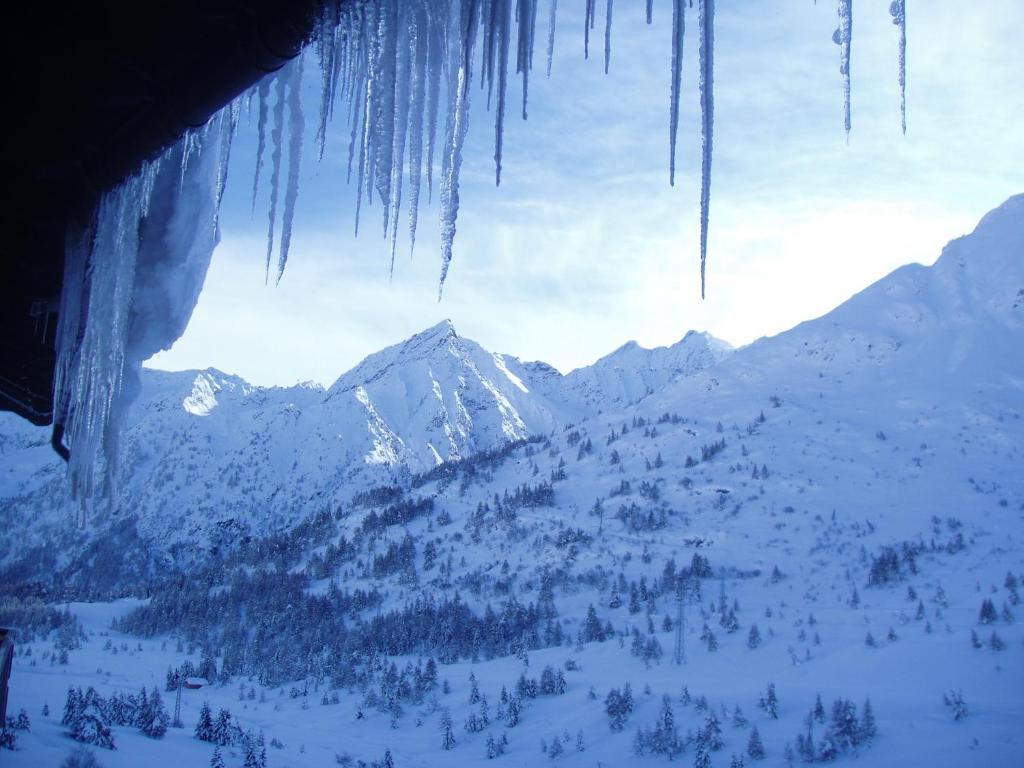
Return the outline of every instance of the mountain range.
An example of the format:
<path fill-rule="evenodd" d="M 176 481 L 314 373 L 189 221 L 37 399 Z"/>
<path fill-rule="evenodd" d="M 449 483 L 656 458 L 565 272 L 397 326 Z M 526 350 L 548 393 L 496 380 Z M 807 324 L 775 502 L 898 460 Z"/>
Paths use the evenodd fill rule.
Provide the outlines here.
<path fill-rule="evenodd" d="M 984 218 L 973 233 L 950 243 L 933 267 L 910 265 L 900 268 L 824 316 L 737 350 L 708 334 L 690 331 L 672 346 L 648 350 L 631 341 L 591 365 L 563 375 L 549 365 L 492 352 L 463 337 L 448 320 L 368 357 L 330 386 L 259 387 L 217 370 L 170 372 L 146 369 L 142 393 L 128 415 L 121 465 L 122 492 L 113 509 L 137 512 L 145 538 L 170 543 L 229 518 L 257 531 L 277 529 L 302 517 L 310 503 L 338 503 L 357 488 L 398 478 L 534 435 L 550 435 L 568 425 L 605 415 L 654 409 L 696 411 L 722 419 L 757 391 L 809 403 L 827 389 L 830 397 L 859 398 L 858 412 L 898 408 L 928 390 L 944 396 L 1018 397 L 1024 376 L 1024 264 L 1024 196 L 1016 196 Z M 63 486 L 61 465 L 49 451 L 45 433 L 4 414 L 0 416 L 0 498 L 31 513 L 17 516 L 16 525 L 51 530 L 73 514 Z"/>

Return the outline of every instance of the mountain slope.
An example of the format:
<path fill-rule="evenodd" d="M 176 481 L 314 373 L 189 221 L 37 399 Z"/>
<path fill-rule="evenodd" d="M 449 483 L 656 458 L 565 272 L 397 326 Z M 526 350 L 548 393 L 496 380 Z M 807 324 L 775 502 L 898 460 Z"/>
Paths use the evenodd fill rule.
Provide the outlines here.
<path fill-rule="evenodd" d="M 96 685 L 103 696 L 147 684 L 189 655 L 172 649 L 175 634 L 211 654 L 230 684 L 186 695 L 183 710 L 191 727 L 205 698 L 280 742 L 280 764 L 337 765 L 339 722 L 353 760 L 375 761 L 389 749 L 397 766 L 489 765 L 486 740 L 507 737 L 509 764 L 583 766 L 664 764 L 648 742 L 669 705 L 680 741 L 692 730 L 683 764 L 694 760 L 712 716 L 721 720 L 714 766 L 745 753 L 755 725 L 773 767 L 811 731 L 815 757 L 866 766 L 1014 765 L 1022 749 L 1021 556 L 1024 546 L 1024 329 L 1021 198 L 1015 198 L 946 250 L 935 266 L 899 269 L 830 313 L 681 376 L 662 369 L 659 387 L 632 402 L 622 360 L 665 360 L 665 352 L 619 351 L 589 380 L 616 394 L 559 422 L 584 399 L 550 367 L 490 356 L 443 325 L 369 359 L 328 390 L 253 390 L 212 372 L 158 375 L 131 440 L 138 473 L 154 487 L 134 489 L 141 536 L 107 527 L 79 557 L 91 570 L 117 558 L 97 543 L 106 536 L 128 552 L 173 541 L 195 548 L 195 562 L 166 583 L 151 575 L 167 563 L 139 558 L 121 567 L 151 573 L 143 603 L 74 606 L 96 633 L 61 671 L 19 655 L 17 673 L 33 681 L 15 692 L 14 706 L 55 707 L 68 682 Z M 467 457 L 419 475 L 367 460 L 370 406 L 409 457 L 458 428 L 458 402 L 484 405 L 470 416 L 483 435 L 505 436 L 504 425 L 553 414 L 554 425 L 535 442 Z M 169 732 L 166 747 L 119 728 L 117 764 L 135 764 L 167 748 L 199 764 L 210 750 L 186 733 Z M 849 699 L 861 714 L 869 698 L 877 721 L 876 737 L 844 746 L 828 705 Z M 41 765 L 65 743 L 54 717 L 33 730 L 11 765 Z M 7 500 L 4 546 L 15 551 L 42 495 L 27 492 Z M 415 694 L 410 670 L 427 657 L 440 661 L 437 687 Z M 4 468 L 46 445 L 8 436 L 0 445 Z M 533 696 L 517 679 L 544 676 L 562 674 L 566 689 Z M 625 682 L 632 685 L 632 710 L 608 717 Z M 521 705 L 519 720 L 510 727 L 502 687 Z M 943 700 L 963 694 L 970 715 L 964 721 Z M 454 750 L 441 750 L 445 718 L 454 723 Z M 101 646 L 110 635 L 125 651 L 115 662 Z M 178 523 L 183 498 L 206 506 Z M 778 692 L 777 712 L 760 705 L 769 684 Z M 677 586 L 687 588 L 680 632 Z M 819 695 L 826 706 L 821 720 L 809 716 Z M 108 618 L 134 609 L 113 631 Z M 237 703 L 238 684 L 253 694 Z M 687 663 L 673 661 L 677 641 Z M 158 522 L 167 540 L 152 541 Z"/>

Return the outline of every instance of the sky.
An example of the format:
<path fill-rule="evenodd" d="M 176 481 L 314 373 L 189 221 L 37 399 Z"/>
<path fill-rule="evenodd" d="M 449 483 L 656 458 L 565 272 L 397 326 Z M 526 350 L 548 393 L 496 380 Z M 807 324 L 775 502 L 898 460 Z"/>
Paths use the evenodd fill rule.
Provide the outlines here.
<path fill-rule="evenodd" d="M 853 128 L 848 144 L 844 131 L 834 1 L 746 0 L 717 4 L 715 141 L 706 299 L 700 299 L 699 252 L 700 148 L 696 10 L 687 15 L 676 184 L 668 184 L 668 134 L 671 2 L 655 0 L 654 25 L 646 26 L 641 0 L 621 0 L 615 6 L 610 73 L 603 73 L 603 27 L 595 33 L 597 54 L 583 60 L 583 0 L 561 0 L 552 77 L 544 79 L 544 41 L 538 40 L 526 122 L 509 109 L 501 187 L 494 187 L 493 118 L 476 90 L 465 157 L 454 259 L 439 303 L 440 253 L 437 203 L 422 207 L 415 254 L 401 240 L 393 277 L 389 278 L 389 248 L 379 235 L 380 205 L 365 211 L 361 235 L 353 237 L 355 190 L 344 182 L 349 127 L 337 116 L 330 130 L 325 158 L 317 162 L 312 134 L 319 105 L 319 70 L 309 57 L 304 102 L 308 128 L 291 256 L 280 285 L 264 284 L 267 189 L 250 209 L 257 129 L 243 112 L 221 215 L 222 236 L 186 335 L 147 365 L 170 370 L 214 367 L 264 386 L 313 381 L 328 385 L 367 355 L 448 318 L 459 333 L 492 350 L 550 363 L 564 372 L 592 362 L 632 339 L 647 347 L 672 344 L 696 328 L 739 346 L 823 314 L 905 262 L 933 263 L 947 241 L 971 231 L 981 216 L 1024 188 L 1024 51 L 1024 5 L 1017 0 L 908 2 L 907 136 L 901 135 L 897 78 L 897 35 L 884 0 L 856 3 L 852 54 Z M 547 2 L 541 0 L 537 36 L 547 38 Z M 513 78 L 508 99 L 515 105 L 522 92 Z"/>

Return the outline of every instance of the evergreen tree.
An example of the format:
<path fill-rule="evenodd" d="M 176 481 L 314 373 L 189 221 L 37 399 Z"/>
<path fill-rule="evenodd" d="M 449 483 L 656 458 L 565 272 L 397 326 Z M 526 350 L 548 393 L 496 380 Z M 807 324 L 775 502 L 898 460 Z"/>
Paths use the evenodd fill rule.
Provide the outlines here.
<path fill-rule="evenodd" d="M 79 713 L 71 725 L 71 737 L 80 742 L 111 750 L 115 749 L 114 739 L 111 731 L 105 724 L 99 715 L 91 708 Z"/>
<path fill-rule="evenodd" d="M 449 713 L 446 709 L 442 714 L 441 727 L 443 732 L 442 749 L 446 751 L 450 750 L 455 747 L 456 742 L 453 731 L 451 718 Z"/>
<path fill-rule="evenodd" d="M 756 624 L 752 624 L 748 636 L 748 648 L 755 649 L 759 647 L 761 643 L 761 637 L 758 628 Z"/>
<path fill-rule="evenodd" d="M 224 746 L 231 745 L 235 740 L 235 729 L 230 712 L 226 708 L 221 708 L 214 723 L 212 731 L 212 741 L 219 745 Z"/>
<path fill-rule="evenodd" d="M 716 715 L 712 712 L 707 717 L 702 731 L 704 742 L 710 751 L 717 751 L 721 749 L 723 745 L 720 723 Z"/>
<path fill-rule="evenodd" d="M 870 699 L 866 699 L 862 713 L 859 729 L 859 740 L 864 743 L 870 744 L 877 734 L 877 727 L 871 704 Z"/>
<path fill-rule="evenodd" d="M 166 733 L 170 720 L 158 689 L 154 687 L 140 714 L 139 728 L 145 735 L 155 739 L 161 739 Z"/>
<path fill-rule="evenodd" d="M 710 652 L 716 652 L 719 646 L 716 638 L 713 632 L 708 631 L 707 636 L 707 650 Z"/>
<path fill-rule="evenodd" d="M 563 754 L 564 750 L 561 739 L 557 734 L 549 746 L 547 754 L 553 760 L 555 760 Z"/>
<path fill-rule="evenodd" d="M 826 717 L 825 709 L 819 692 L 816 697 L 816 700 L 813 711 L 813 719 L 819 723 L 824 724 Z"/>
<path fill-rule="evenodd" d="M 214 726 L 211 709 L 208 702 L 204 702 L 202 706 L 198 721 L 195 730 L 195 738 L 206 742 L 214 741 Z"/>
<path fill-rule="evenodd" d="M 589 604 L 583 628 L 582 635 L 583 642 L 600 642 L 605 639 L 604 630 L 598 618 L 593 604 Z"/>
<path fill-rule="evenodd" d="M 830 736 L 826 733 L 822 740 L 817 752 L 816 758 L 821 761 L 826 762 L 833 760 L 838 756 L 839 751 L 836 745 L 832 740 Z"/>
<path fill-rule="evenodd" d="M 507 707 L 505 723 L 508 728 L 514 727 L 519 723 L 521 716 L 521 707 L 520 700 L 516 697 L 512 697 Z"/>
<path fill-rule="evenodd" d="M 987 598 L 983 600 L 979 615 L 978 623 L 983 624 L 990 624 L 997 621 L 997 613 L 994 605 L 991 599 Z"/>
<path fill-rule="evenodd" d="M 787 766 L 793 766 L 795 757 L 793 749 L 791 744 L 787 742 L 784 748 L 783 755 L 784 759 L 786 762 Z"/>
<path fill-rule="evenodd" d="M 475 674 L 471 672 L 470 678 L 471 690 L 469 699 L 469 703 L 476 704 L 480 702 L 480 694 Z"/>
<path fill-rule="evenodd" d="M 826 741 L 831 743 L 832 747 L 840 751 L 845 751 L 856 747 L 859 742 L 859 726 L 854 705 L 849 700 L 838 699 L 833 704 L 831 721 L 819 752 L 826 747 Z"/>
<path fill-rule="evenodd" d="M 243 764 L 244 768 L 260 768 L 259 763 L 259 758 L 257 746 L 255 739 L 251 733 L 248 733 L 244 741 L 245 755 Z"/>
<path fill-rule="evenodd" d="M 65 705 L 61 722 L 62 725 L 71 726 L 76 719 L 82 708 L 82 693 L 80 688 L 76 689 L 69 686 Z"/>
<path fill-rule="evenodd" d="M 758 760 L 764 759 L 765 755 L 764 747 L 756 725 L 752 730 L 747 745 L 747 754 L 752 758 Z"/>
<path fill-rule="evenodd" d="M 216 745 L 210 762 L 210 768 L 226 768 L 224 760 L 219 746 Z"/>
<path fill-rule="evenodd" d="M 778 704 L 774 683 L 769 683 L 765 699 L 764 700 L 764 710 L 767 716 L 772 719 L 778 719 Z"/>

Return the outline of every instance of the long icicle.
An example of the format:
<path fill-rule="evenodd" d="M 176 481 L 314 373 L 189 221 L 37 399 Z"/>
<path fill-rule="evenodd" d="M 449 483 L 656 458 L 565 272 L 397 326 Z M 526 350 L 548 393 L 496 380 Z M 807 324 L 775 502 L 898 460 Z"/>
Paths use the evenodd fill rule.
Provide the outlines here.
<path fill-rule="evenodd" d="M 420 5 L 413 11 L 411 36 L 412 56 L 412 81 L 409 112 L 411 122 L 409 128 L 409 226 L 410 256 L 414 253 L 417 232 L 419 200 L 422 178 L 423 152 L 423 124 L 426 83 L 428 77 L 427 68 L 427 15 L 425 9 Z"/>
<path fill-rule="evenodd" d="M 700 33 L 700 95 L 702 122 L 702 176 L 700 212 L 701 220 L 700 242 L 701 280 L 701 298 L 705 298 L 705 276 L 710 199 L 711 171 L 713 144 L 714 110 L 713 80 L 714 72 L 714 0 L 698 0 Z"/>
<path fill-rule="evenodd" d="M 606 21 L 604 39 L 604 73 L 607 74 L 609 73 L 611 50 L 611 34 L 613 14 L 613 0 L 606 0 Z"/>
<path fill-rule="evenodd" d="M 838 0 L 838 10 L 839 24 L 833 36 L 833 40 L 840 48 L 840 70 L 843 80 L 844 102 L 844 126 L 848 142 L 851 129 L 851 81 L 850 66 L 852 35 L 852 0 Z"/>
<path fill-rule="evenodd" d="M 585 0 L 584 40 L 584 49 L 585 59 L 589 59 L 589 53 L 590 31 L 593 27 L 593 21 L 596 10 L 596 0 Z"/>
<path fill-rule="evenodd" d="M 511 0 L 493 0 L 496 10 L 495 24 L 498 28 L 498 41 L 499 49 L 497 55 L 498 92 L 495 116 L 495 146 L 494 153 L 496 186 L 500 186 L 501 180 L 503 148 L 503 139 L 506 105 L 510 43 L 511 11 Z"/>
<path fill-rule="evenodd" d="M 686 0 L 673 0 L 672 33 L 671 83 L 670 90 L 670 120 L 669 124 L 670 142 L 670 154 L 669 175 L 670 185 L 674 186 L 676 162 L 676 155 L 681 89 L 681 75 L 683 58 L 685 23 Z"/>
<path fill-rule="evenodd" d="M 526 120 L 528 116 L 527 109 L 529 86 L 529 73 L 532 68 L 532 64 L 536 23 L 536 10 L 537 0 L 518 0 L 518 35 L 517 58 L 517 73 L 522 74 L 522 119 Z"/>
<path fill-rule="evenodd" d="M 442 261 L 438 292 L 439 302 L 452 258 L 452 251 L 459 205 L 459 180 L 464 142 L 468 128 L 471 67 L 478 23 L 479 0 L 460 0 L 455 32 L 460 44 L 453 47 L 453 54 L 450 58 L 449 104 L 440 189 L 441 197 L 441 231 Z"/>
<path fill-rule="evenodd" d="M 301 93 L 303 66 L 303 58 L 301 54 L 288 66 L 291 70 L 288 87 L 289 152 L 288 157 L 288 172 L 285 190 L 281 237 L 276 279 L 279 284 L 289 256 L 295 210 L 298 194 L 301 163 L 301 156 L 305 123 L 301 102 Z"/>
<path fill-rule="evenodd" d="M 273 249 L 275 224 L 276 220 L 280 181 L 280 170 L 281 166 L 285 103 L 286 99 L 285 88 L 285 78 L 282 72 L 278 71 L 275 76 L 275 102 L 273 112 L 273 122 L 271 132 L 272 153 L 271 160 L 272 166 L 270 196 L 270 201 L 268 215 L 268 231 L 265 267 L 265 280 L 269 281 L 269 270 Z"/>
<path fill-rule="evenodd" d="M 393 276 L 402 198 L 402 184 L 406 142 L 409 126 L 411 72 L 413 51 L 410 33 L 411 27 L 409 6 L 403 5 L 399 7 L 396 58 L 394 127 L 392 133 L 392 155 L 389 210 L 391 252 L 389 275 Z"/>
<path fill-rule="evenodd" d="M 266 125 L 269 108 L 269 94 L 271 77 L 263 77 L 258 86 L 259 103 L 257 127 L 258 133 L 255 170 L 252 193 L 252 210 L 254 214 L 258 190 L 266 143 Z"/>
<path fill-rule="evenodd" d="M 448 7 L 445 3 L 445 17 L 437 18 L 438 10 L 428 3 L 428 14 L 432 20 L 428 27 L 428 67 L 429 77 L 426 96 L 426 163 L 428 194 L 428 204 L 432 202 L 434 158 L 440 102 L 441 75 L 444 65 L 445 37 L 445 20 Z"/>
<path fill-rule="evenodd" d="M 893 0 L 890 6 L 890 13 L 893 18 L 893 22 L 898 28 L 898 80 L 900 91 L 900 105 L 902 134 L 906 134 L 907 125 L 906 118 L 906 0 Z"/>
<path fill-rule="evenodd" d="M 550 78 L 551 74 L 553 60 L 555 40 L 557 12 L 558 0 L 550 0 L 549 21 L 547 52 L 547 77 Z"/>

